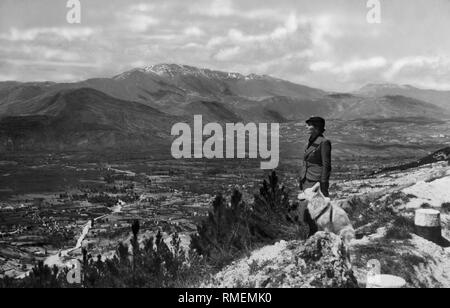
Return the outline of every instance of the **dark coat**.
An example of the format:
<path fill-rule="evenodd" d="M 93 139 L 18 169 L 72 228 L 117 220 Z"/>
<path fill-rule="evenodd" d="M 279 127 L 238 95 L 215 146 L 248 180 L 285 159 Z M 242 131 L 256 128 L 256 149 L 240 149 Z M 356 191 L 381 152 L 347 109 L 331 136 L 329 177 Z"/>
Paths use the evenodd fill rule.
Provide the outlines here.
<path fill-rule="evenodd" d="M 331 172 L 331 142 L 322 136 L 319 136 L 308 148 L 308 144 L 305 146 L 304 157 L 302 161 L 300 172 L 300 181 L 307 180 L 313 182 L 329 183 L 330 176 Z"/>

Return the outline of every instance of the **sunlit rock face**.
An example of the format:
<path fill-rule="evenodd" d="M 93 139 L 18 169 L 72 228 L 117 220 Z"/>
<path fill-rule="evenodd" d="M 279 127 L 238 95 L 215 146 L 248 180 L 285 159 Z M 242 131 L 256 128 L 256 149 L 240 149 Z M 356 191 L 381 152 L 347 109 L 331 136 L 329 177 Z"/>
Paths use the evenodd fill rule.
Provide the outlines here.
<path fill-rule="evenodd" d="M 348 288 L 357 287 L 357 282 L 353 274 L 346 256 L 346 249 L 340 237 L 331 233 L 319 232 L 306 241 L 279 242 L 274 245 L 265 247 L 252 253 L 250 257 L 237 261 L 216 275 L 208 285 L 210 287 L 221 287 L 232 288 L 240 287 L 295 288 L 324 288 L 328 287 L 339 288 Z"/>

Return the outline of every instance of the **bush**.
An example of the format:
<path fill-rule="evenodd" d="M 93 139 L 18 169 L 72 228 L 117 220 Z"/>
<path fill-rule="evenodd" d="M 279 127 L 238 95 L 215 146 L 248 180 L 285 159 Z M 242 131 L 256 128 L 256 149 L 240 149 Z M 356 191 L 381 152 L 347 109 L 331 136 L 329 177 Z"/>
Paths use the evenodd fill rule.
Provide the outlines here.
<path fill-rule="evenodd" d="M 104 181 L 108 184 L 113 184 L 115 183 L 115 179 L 114 172 L 109 170 L 106 170 L 103 177 Z"/>
<path fill-rule="evenodd" d="M 203 221 L 199 227 L 197 235 L 192 237 L 191 248 L 208 258 L 211 263 L 220 268 L 234 259 L 247 252 L 265 244 L 273 243 L 278 240 L 301 239 L 306 238 L 307 231 L 290 217 L 294 206 L 289 203 L 288 195 L 283 186 L 279 185 L 278 178 L 274 171 L 269 177 L 269 181 L 264 180 L 259 192 L 254 198 L 253 204 L 246 204 L 242 199 L 242 194 L 235 190 L 232 194 L 229 207 L 223 195 L 218 195 L 213 202 L 213 209 L 207 220 Z"/>
<path fill-rule="evenodd" d="M 118 200 L 119 198 L 115 196 L 108 196 L 110 195 L 103 193 L 99 193 L 101 194 L 90 196 L 88 197 L 87 201 L 91 203 L 97 203 L 105 205 L 106 207 L 110 207 L 115 206 L 118 202 Z"/>
<path fill-rule="evenodd" d="M 398 211 L 396 211 L 396 207 L 409 201 L 413 197 L 400 192 L 395 192 L 381 198 L 363 199 L 359 197 L 354 197 L 349 200 L 349 208 L 346 210 L 353 225 L 356 230 L 356 236 L 358 238 L 375 233 L 380 227 L 387 227 L 387 238 L 392 239 L 410 239 L 410 233 L 414 233 L 414 223 L 408 218 L 399 215 Z"/>
<path fill-rule="evenodd" d="M 208 273 L 208 267 L 202 258 L 192 251 L 184 252 L 178 234 L 173 234 L 171 240 L 170 247 L 164 242 L 160 231 L 156 236 L 145 241 L 141 248 L 138 241 L 139 222 L 135 221 L 132 225 L 133 237 L 131 241 L 131 249 L 122 243 L 118 245 L 115 256 L 111 259 L 102 260 L 100 255 L 95 259 L 88 255 L 87 250 L 83 248 L 83 256 L 81 272 L 81 285 L 70 285 L 66 279 L 69 269 L 60 270 L 56 267 L 50 268 L 42 262 L 38 263 L 26 278 L 19 280 L 7 278 L 0 279 L 0 288 L 10 287 L 17 288 L 61 288 L 76 287 L 99 288 L 165 288 L 169 287 L 178 288 L 195 287 Z"/>
<path fill-rule="evenodd" d="M 414 222 L 410 219 L 403 216 L 399 216 L 387 230 L 385 236 L 386 239 L 390 239 L 401 240 L 410 239 L 412 238 L 411 233 L 414 233 L 415 229 Z"/>
<path fill-rule="evenodd" d="M 243 202 L 241 193 L 235 190 L 231 198 L 231 206 L 227 205 L 226 201 L 222 195 L 218 195 L 214 200 L 212 206 L 213 208 L 209 215 L 207 220 L 202 222 L 198 229 L 198 234 L 192 237 L 191 247 L 200 254 L 209 258 L 216 266 L 221 267 L 229 262 L 241 251 L 246 251 L 251 249 L 251 237 L 249 225 L 249 220 L 251 213 L 251 209 Z"/>
<path fill-rule="evenodd" d="M 419 206 L 423 209 L 428 209 L 433 207 L 428 203 L 424 203 Z"/>
<path fill-rule="evenodd" d="M 378 260 L 381 264 L 381 273 L 399 276 L 405 279 L 408 284 L 407 286 L 417 288 L 429 287 L 430 281 L 425 277 L 416 274 L 421 263 L 425 265 L 429 263 L 424 257 L 411 254 L 411 244 L 400 244 L 382 239 L 363 245 L 357 245 L 354 247 L 352 263 L 355 267 L 362 268 L 366 268 L 369 261 L 373 259 Z"/>
<path fill-rule="evenodd" d="M 386 201 L 382 202 L 378 200 L 375 202 L 369 202 L 368 200 L 364 200 L 357 197 L 355 197 L 349 200 L 350 209 L 346 210 L 355 228 L 359 228 L 371 224 L 371 232 L 374 232 L 378 228 L 386 225 L 390 222 L 394 220 L 396 216 L 394 209 Z"/>
<path fill-rule="evenodd" d="M 171 248 L 163 241 L 161 233 L 158 233 L 155 238 L 150 238 L 143 243 L 143 247 L 139 246 L 136 233 L 131 241 L 131 251 L 125 244 L 120 244 L 117 250 L 116 256 L 112 259 L 102 262 L 99 258 L 95 261 L 90 258 L 84 258 L 84 263 L 83 267 L 85 275 L 84 283 L 84 287 L 94 288 L 98 287 L 127 288 L 169 288 L 193 287 L 202 279 L 207 267 L 200 258 L 191 252 L 187 253 L 180 247 L 180 240 L 177 234 L 172 235 L 171 244 Z M 133 234 L 135 231 L 135 224 L 133 224 Z"/>
<path fill-rule="evenodd" d="M 292 219 L 294 211 L 297 205 L 289 203 L 289 195 L 284 186 L 280 185 L 276 173 L 273 171 L 269 177 L 269 181 L 264 180 L 261 188 L 258 194 L 254 196 L 254 202 L 252 208 L 251 225 L 250 225 L 252 233 L 257 237 L 256 240 L 264 243 L 282 239 L 286 240 L 295 239 L 306 239 L 307 235 L 301 222 L 301 226 Z"/>
<path fill-rule="evenodd" d="M 449 213 L 450 211 L 450 203 L 446 202 L 448 203 L 443 203 L 441 207 L 445 212 Z"/>
<path fill-rule="evenodd" d="M 51 268 L 43 263 L 43 261 L 39 261 L 31 271 L 28 276 L 23 279 L 13 279 L 7 277 L 0 279 L 0 288 L 59 288 L 68 286 L 65 280 L 65 275 L 60 274 L 63 273 L 55 266 Z"/>

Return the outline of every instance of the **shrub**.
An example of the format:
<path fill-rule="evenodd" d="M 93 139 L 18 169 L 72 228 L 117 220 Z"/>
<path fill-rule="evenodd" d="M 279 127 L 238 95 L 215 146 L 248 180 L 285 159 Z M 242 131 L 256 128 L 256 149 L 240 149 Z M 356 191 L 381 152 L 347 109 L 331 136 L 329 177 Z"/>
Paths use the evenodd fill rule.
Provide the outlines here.
<path fill-rule="evenodd" d="M 372 234 L 376 232 L 378 228 L 388 226 L 387 233 L 388 231 L 387 237 L 391 239 L 406 239 L 411 238 L 409 234 L 414 232 L 414 223 L 409 219 L 399 215 L 395 208 L 398 205 L 408 202 L 412 196 L 400 192 L 394 192 L 387 196 L 377 199 L 363 199 L 359 197 L 354 197 L 349 200 L 349 208 L 346 210 L 353 225 L 357 232 L 357 238 L 360 238 L 366 235 Z"/>
<path fill-rule="evenodd" d="M 6 277 L 0 280 L 0 288 L 55 288 L 66 287 L 68 286 L 62 271 L 61 271 L 55 266 L 52 268 L 46 265 L 45 266 L 43 261 L 39 261 L 31 271 L 28 276 L 23 279 L 14 279 Z"/>
<path fill-rule="evenodd" d="M 444 211 L 449 212 L 450 212 L 450 204 L 448 201 L 447 203 L 443 203 L 441 207 Z"/>
<path fill-rule="evenodd" d="M 253 204 L 246 204 L 242 199 L 242 194 L 236 190 L 232 194 L 229 207 L 223 195 L 217 195 L 213 203 L 213 208 L 209 215 L 208 219 L 203 221 L 198 228 L 198 233 L 192 237 L 191 248 L 208 258 L 211 263 L 218 267 L 222 267 L 240 255 L 264 244 L 269 244 L 281 239 L 287 240 L 292 239 L 306 238 L 306 230 L 290 217 L 294 206 L 289 203 L 288 194 L 283 186 L 279 185 L 278 178 L 274 171 L 269 177 L 269 181 L 264 180 L 258 194 L 255 195 Z"/>
<path fill-rule="evenodd" d="M 392 193 L 386 197 L 386 203 L 390 204 L 394 204 L 394 203 L 399 201 L 402 203 L 408 203 L 411 199 L 416 198 L 418 198 L 414 195 L 410 194 L 406 194 L 400 191 L 398 191 Z"/>
<path fill-rule="evenodd" d="M 87 201 L 91 203 L 97 203 L 102 204 L 108 207 L 110 207 L 115 206 L 118 202 L 118 200 L 119 198 L 115 196 L 108 196 L 110 195 L 103 193 L 99 193 L 101 194 L 90 196 L 88 197 Z"/>
<path fill-rule="evenodd" d="M 370 242 L 366 245 L 358 245 L 354 247 L 352 263 L 355 267 L 362 268 L 366 268 L 369 260 L 375 259 L 381 262 L 381 273 L 395 275 L 404 278 L 408 284 L 408 287 L 413 287 L 417 288 L 424 287 L 428 287 L 430 283 L 427 278 L 417 275 L 417 268 L 421 263 L 425 265 L 429 263 L 424 257 L 411 254 L 411 248 L 410 244 L 406 243 L 399 244 L 384 240 Z"/>
<path fill-rule="evenodd" d="M 191 246 L 195 250 L 202 255 L 207 256 L 216 265 L 220 267 L 232 260 L 238 252 L 250 249 L 251 243 L 251 237 L 248 224 L 251 211 L 249 207 L 242 200 L 242 194 L 235 189 L 231 198 L 231 206 L 227 205 L 226 201 L 222 195 L 218 195 L 214 200 L 212 206 L 213 208 L 208 217 L 198 228 L 198 234 L 192 237 Z"/>
<path fill-rule="evenodd" d="M 114 172 L 110 170 L 106 170 L 104 173 L 104 174 L 103 178 L 105 182 L 109 184 L 113 184 L 115 183 L 115 179 Z"/>
<path fill-rule="evenodd" d="M 261 188 L 258 194 L 254 196 L 254 202 L 252 206 L 251 224 L 250 225 L 252 234 L 257 237 L 257 241 L 266 242 L 271 242 L 275 240 L 286 239 L 284 240 L 292 239 L 307 238 L 303 228 L 299 228 L 299 224 L 294 222 L 291 215 L 296 205 L 289 203 L 289 195 L 284 186 L 280 185 L 276 174 L 274 171 L 269 177 L 269 181 L 264 180 Z"/>
<path fill-rule="evenodd" d="M 111 259 L 102 260 L 100 255 L 95 259 L 90 256 L 84 247 L 82 251 L 83 256 L 82 265 L 81 285 L 70 285 L 66 279 L 68 269 L 59 270 L 56 266 L 51 268 L 41 262 L 37 264 L 26 278 L 19 280 L 7 278 L 0 279 L 0 287 L 29 288 L 65 288 L 70 287 L 107 288 L 132 288 L 193 287 L 206 277 L 208 273 L 208 267 L 202 258 L 192 251 L 185 252 L 181 246 L 181 242 L 178 234 L 172 234 L 170 247 L 164 242 L 160 231 L 156 236 L 145 241 L 141 248 L 138 241 L 139 222 L 135 221 L 132 225 L 133 237 L 131 241 L 131 249 L 122 243 L 118 245 L 115 256 Z"/>
<path fill-rule="evenodd" d="M 371 230 L 374 231 L 378 228 L 385 225 L 395 219 L 396 215 L 394 209 L 386 202 L 377 201 L 372 203 L 367 200 L 365 200 L 355 197 L 349 200 L 350 209 L 346 210 L 355 228 L 359 228 L 372 223 Z"/>
<path fill-rule="evenodd" d="M 137 238 L 138 225 L 133 222 L 133 238 L 131 241 L 131 251 L 125 244 L 119 244 L 115 257 L 112 259 L 108 259 L 103 262 L 98 257 L 95 261 L 90 258 L 84 261 L 83 269 L 84 273 L 84 287 L 143 288 L 192 287 L 201 280 L 203 274 L 207 268 L 201 259 L 190 251 L 187 255 L 180 245 L 180 240 L 177 234 L 172 235 L 171 244 L 171 248 L 164 242 L 161 233 L 158 232 L 155 238 L 151 238 L 143 242 L 143 247 L 140 247 Z"/>
<path fill-rule="evenodd" d="M 391 226 L 387 229 L 385 236 L 386 239 L 394 239 L 398 240 L 411 239 L 411 233 L 414 233 L 415 228 L 414 226 L 414 222 L 410 219 L 403 216 L 398 216 L 395 220 Z"/>

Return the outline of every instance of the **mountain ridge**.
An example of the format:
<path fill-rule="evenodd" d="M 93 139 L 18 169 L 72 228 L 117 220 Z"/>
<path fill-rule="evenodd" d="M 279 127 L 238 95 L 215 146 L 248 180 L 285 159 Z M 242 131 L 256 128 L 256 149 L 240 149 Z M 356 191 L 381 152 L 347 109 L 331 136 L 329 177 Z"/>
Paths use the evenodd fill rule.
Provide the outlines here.
<path fill-rule="evenodd" d="M 409 97 L 431 103 L 437 106 L 445 109 L 450 111 L 450 91 L 442 91 L 431 89 L 423 89 L 408 85 L 384 84 L 369 84 L 352 93 L 356 95 L 366 96 L 377 97 L 389 95 L 400 95 Z"/>
<path fill-rule="evenodd" d="M 52 148 L 76 148 L 77 143 L 90 147 L 105 146 L 146 147 L 153 142 L 169 142 L 170 124 L 177 122 L 191 122 L 194 114 L 203 114 L 205 121 L 222 123 L 233 122 L 302 122 L 310 116 L 321 116 L 327 119 L 349 120 L 362 119 L 409 119 L 426 118 L 441 120 L 450 120 L 450 110 L 436 104 L 394 92 L 371 96 L 354 93 L 331 93 L 263 75 L 246 75 L 223 72 L 178 65 L 158 65 L 131 70 L 111 78 L 93 78 L 75 83 L 33 82 L 26 83 L 10 82 L 0 83 L 0 124 L 3 128 L 0 136 L 1 146 L 5 147 L 12 135 L 18 140 L 23 140 L 23 148 L 32 147 L 26 144 L 37 144 L 39 140 Z M 7 125 L 18 128 L 14 135 Z M 389 86 L 392 90 L 398 87 Z"/>
<path fill-rule="evenodd" d="M 129 150 L 138 149 L 144 149 L 154 146 L 167 144 L 170 136 L 170 125 L 185 119 L 166 114 L 154 108 L 135 102 L 123 101 L 91 88 L 65 90 L 42 97 L 35 102 L 29 101 L 21 102 L 22 106 L 17 106 L 7 114 L 0 117 L 0 149 L 5 150 L 36 150 L 97 150 L 109 148 L 125 149 Z"/>

